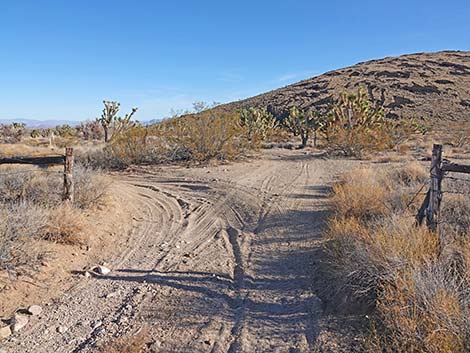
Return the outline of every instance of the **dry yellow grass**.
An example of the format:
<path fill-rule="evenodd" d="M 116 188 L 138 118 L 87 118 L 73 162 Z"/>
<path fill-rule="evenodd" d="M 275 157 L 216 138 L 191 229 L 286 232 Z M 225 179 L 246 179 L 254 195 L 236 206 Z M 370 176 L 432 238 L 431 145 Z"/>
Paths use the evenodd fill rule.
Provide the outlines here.
<path fill-rule="evenodd" d="M 363 219 L 385 214 L 387 210 L 383 201 L 388 191 L 387 185 L 378 180 L 373 178 L 375 172 L 370 168 L 356 169 L 346 174 L 341 181 L 333 186 L 333 204 L 337 213 L 347 217 L 355 217 L 359 219 Z"/>
<path fill-rule="evenodd" d="M 427 170 L 417 162 L 398 167 L 378 170 L 364 168 L 350 172 L 334 189 L 335 194 L 332 199 L 336 213 L 330 221 L 328 249 L 331 255 L 331 262 L 340 286 L 350 291 L 360 300 L 374 304 L 375 310 L 371 314 L 373 327 L 368 345 L 371 352 L 404 353 L 462 353 L 470 351 L 470 235 L 467 228 L 470 223 L 470 206 L 458 198 L 451 196 L 444 200 L 444 212 L 448 224 L 443 225 L 441 239 L 427 228 L 414 226 L 414 215 L 419 202 L 413 203 L 409 209 L 410 196 L 427 180 Z"/>
<path fill-rule="evenodd" d="M 47 221 L 42 230 L 42 236 L 44 239 L 58 243 L 73 245 L 78 244 L 82 244 L 86 241 L 84 233 L 86 225 L 85 220 L 81 212 L 69 204 L 65 203 L 60 205 L 51 211 Z"/>

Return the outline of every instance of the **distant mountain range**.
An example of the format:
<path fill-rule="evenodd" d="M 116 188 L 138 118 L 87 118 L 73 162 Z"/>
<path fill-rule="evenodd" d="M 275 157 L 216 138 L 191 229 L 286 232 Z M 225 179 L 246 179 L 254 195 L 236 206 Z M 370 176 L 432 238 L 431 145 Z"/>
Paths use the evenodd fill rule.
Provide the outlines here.
<path fill-rule="evenodd" d="M 80 125 L 81 121 L 65 120 L 56 119 L 46 120 L 24 119 L 19 118 L 19 119 L 0 119 L 0 124 L 10 124 L 14 122 L 26 124 L 27 128 L 33 129 L 44 128 L 53 128 L 59 125 L 63 125 L 65 124 L 69 125 L 73 127 Z M 147 121 L 140 122 L 144 125 L 149 125 L 154 124 L 162 120 L 160 119 L 154 119 Z"/>
<path fill-rule="evenodd" d="M 0 119 L 0 124 L 10 124 L 14 122 L 26 124 L 27 127 L 32 129 L 37 128 L 51 128 L 60 125 L 69 124 L 67 125 L 74 126 L 81 124 L 79 121 L 65 120 L 55 119 L 57 120 L 46 120 L 24 119 Z"/>

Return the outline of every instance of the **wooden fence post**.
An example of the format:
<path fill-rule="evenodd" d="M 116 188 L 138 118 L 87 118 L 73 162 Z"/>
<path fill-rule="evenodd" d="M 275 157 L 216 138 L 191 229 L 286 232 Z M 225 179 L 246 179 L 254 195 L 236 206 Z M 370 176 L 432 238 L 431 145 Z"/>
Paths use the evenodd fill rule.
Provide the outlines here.
<path fill-rule="evenodd" d="M 65 151 L 64 174 L 64 185 L 63 200 L 73 203 L 74 199 L 74 184 L 73 169 L 74 161 L 73 148 L 67 147 Z"/>
<path fill-rule="evenodd" d="M 442 197 L 441 187 L 442 181 L 442 145 L 438 144 L 434 144 L 432 153 L 431 166 L 431 182 L 429 194 L 429 201 L 428 206 L 426 210 L 426 222 L 428 227 L 433 231 L 438 230 L 439 219 L 440 213 L 440 205 Z"/>

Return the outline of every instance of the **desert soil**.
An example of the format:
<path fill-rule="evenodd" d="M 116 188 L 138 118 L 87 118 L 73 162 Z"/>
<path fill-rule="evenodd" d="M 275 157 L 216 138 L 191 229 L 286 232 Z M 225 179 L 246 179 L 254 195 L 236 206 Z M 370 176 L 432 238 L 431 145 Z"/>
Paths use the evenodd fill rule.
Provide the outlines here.
<path fill-rule="evenodd" d="M 332 181 L 342 172 L 358 164 L 354 161 L 326 160 L 313 151 L 290 151 L 273 149 L 252 161 L 219 166 L 191 168 L 179 167 L 138 167 L 115 175 L 115 184 L 132 215 L 132 232 L 116 236 L 127 237 L 125 250 L 107 261 L 112 271 L 108 275 L 80 276 L 72 276 L 70 289 L 54 300 L 46 304 L 40 317 L 33 317 L 27 327 L 1 344 L 4 352 L 21 353 L 98 352 L 98 346 L 116 337 L 134 334 L 146 323 L 150 333 L 149 352 L 229 352 L 341 352 L 341 344 L 330 331 L 316 277 L 317 255 L 323 239 L 324 226 L 329 212 L 327 195 Z"/>

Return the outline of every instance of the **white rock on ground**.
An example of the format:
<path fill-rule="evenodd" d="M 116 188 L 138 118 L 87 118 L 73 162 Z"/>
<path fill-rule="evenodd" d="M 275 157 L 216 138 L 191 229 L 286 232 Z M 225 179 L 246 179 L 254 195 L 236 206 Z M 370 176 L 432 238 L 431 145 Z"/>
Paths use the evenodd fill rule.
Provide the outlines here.
<path fill-rule="evenodd" d="M 62 334 L 66 332 L 68 330 L 67 327 L 63 326 L 59 326 L 58 328 L 57 326 L 57 332 L 61 333 Z"/>
<path fill-rule="evenodd" d="M 13 332 L 17 332 L 23 328 L 28 324 L 29 320 L 28 316 L 16 313 L 13 318 L 11 328 Z"/>
<path fill-rule="evenodd" d="M 10 326 L 8 326 L 0 328 L 0 340 L 4 339 L 10 336 L 12 332 Z"/>
<path fill-rule="evenodd" d="M 33 316 L 37 316 L 37 315 L 41 314 L 42 310 L 42 307 L 38 305 L 31 305 L 27 310 L 27 312 Z"/>
<path fill-rule="evenodd" d="M 104 266 L 100 265 L 101 266 L 96 266 L 94 269 L 94 271 L 100 274 L 105 275 L 110 273 L 111 271 L 110 269 Z"/>

